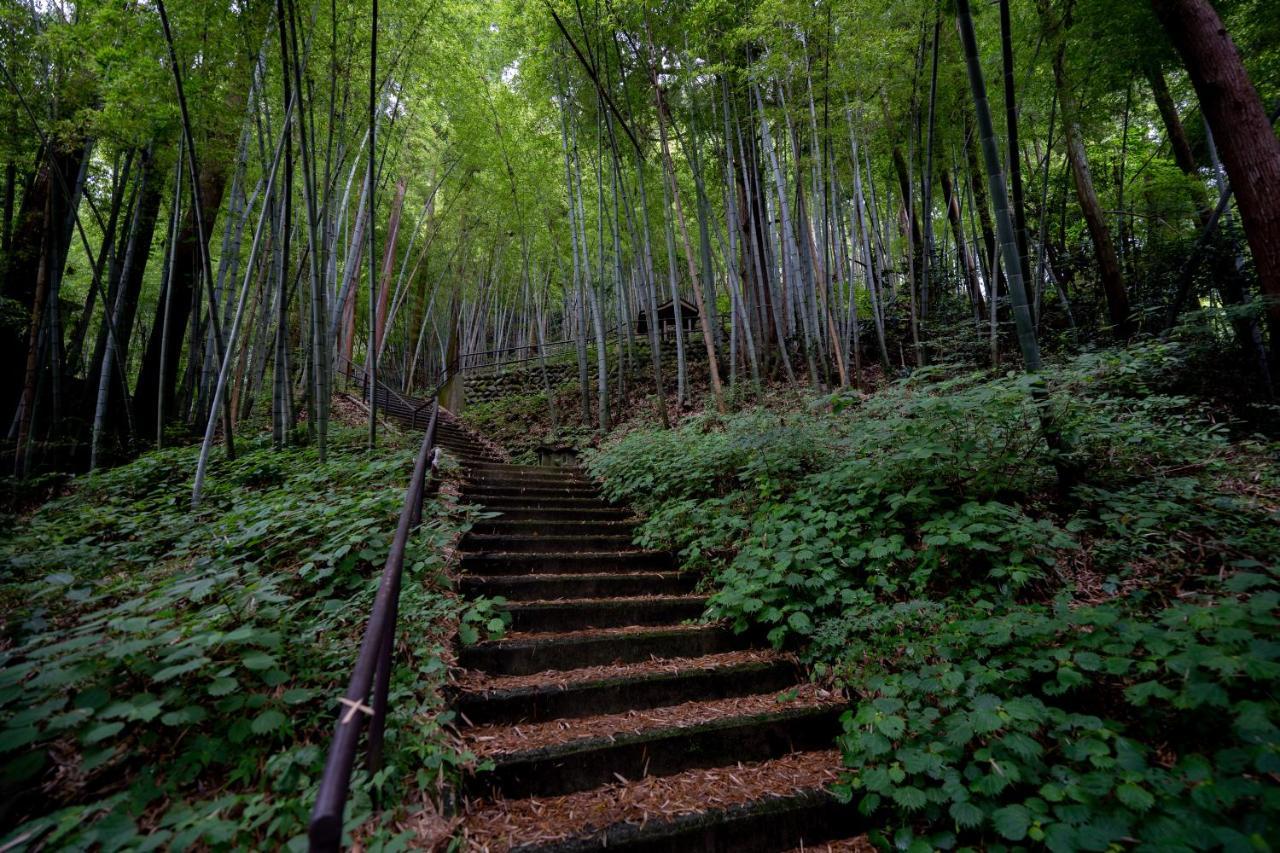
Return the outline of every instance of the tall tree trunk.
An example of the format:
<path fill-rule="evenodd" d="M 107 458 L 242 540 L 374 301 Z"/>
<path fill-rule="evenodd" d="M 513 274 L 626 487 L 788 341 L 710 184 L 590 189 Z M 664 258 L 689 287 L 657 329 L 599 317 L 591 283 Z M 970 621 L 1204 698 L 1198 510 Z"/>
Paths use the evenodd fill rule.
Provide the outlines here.
<path fill-rule="evenodd" d="M 377 345 L 378 331 L 375 312 L 376 244 L 376 139 L 378 95 L 377 67 L 378 0 L 372 0 L 370 36 L 370 69 L 368 81 L 368 115 L 369 153 L 367 173 L 370 219 L 371 223 L 368 229 L 368 247 L 370 307 L 370 352 L 366 367 L 369 395 L 369 409 L 368 446 L 371 451 L 376 447 L 377 435 L 377 403 L 378 359 Z"/>
<path fill-rule="evenodd" d="M 577 359 L 579 382 L 580 412 L 583 424 L 591 423 L 589 375 L 586 347 L 587 329 L 583 261 L 587 247 L 580 245 L 578 221 L 579 214 L 572 163 L 571 145 L 576 146 L 576 129 L 570 143 L 570 98 L 565 94 L 561 110 L 561 133 L 562 151 L 565 169 L 573 276 L 572 286 L 577 302 L 575 317 L 575 347 Z M 568 86 L 567 82 L 563 85 L 567 93 Z"/>
<path fill-rule="evenodd" d="M 167 294 L 165 310 L 157 310 L 135 389 L 134 409 L 141 423 L 154 423 L 158 417 L 169 418 L 173 414 L 178 370 L 182 349 L 180 345 L 194 308 L 193 300 L 201 273 L 201 253 L 207 251 L 226 184 L 226 174 L 221 161 L 210 157 L 202 166 L 200 179 L 203 213 L 198 217 L 204 233 L 197 232 L 197 215 L 193 205 L 186 211 L 176 243 L 171 272 L 172 286 Z M 161 346 L 167 339 L 169 346 Z"/>
<path fill-rule="evenodd" d="M 1113 334 L 1120 339 L 1127 339 L 1133 331 L 1129 300 L 1123 274 L 1105 215 L 1097 195 L 1089 165 L 1079 118 L 1079 110 L 1066 73 L 1064 31 L 1067 23 L 1055 17 L 1046 0 L 1040 0 L 1041 12 L 1052 40 L 1058 42 L 1054 62 L 1055 83 L 1063 117 L 1067 156 L 1073 176 L 1078 200 L 1092 241 Z"/>
<path fill-rule="evenodd" d="M 391 279 L 394 269 L 396 244 L 407 183 L 402 179 L 397 182 L 388 221 L 382 269 L 378 286 L 377 318 L 375 346 L 380 354 L 385 347 L 386 329 L 387 324 Z"/>
<path fill-rule="evenodd" d="M 0 214 L 0 253 L 7 258 L 10 252 L 17 176 L 17 167 L 11 156 L 6 162 L 4 182 L 2 210 Z"/>
<path fill-rule="evenodd" d="M 64 215 L 72 205 L 73 184 L 88 154 L 88 144 L 83 140 L 67 145 L 49 139 L 40 151 L 40 167 L 23 193 L 16 215 L 8 229 L 8 246 L 3 258 L 4 265 L 0 273 L 0 295 L 17 303 L 22 308 L 6 321 L 0 319 L 0 363 L 13 366 L 24 363 L 27 353 L 30 317 L 35 303 L 35 285 L 45 249 L 46 227 L 53 228 L 49 236 L 56 236 L 62 252 L 51 261 L 60 267 L 71 237 L 69 224 L 74 222 L 74 217 L 64 224 Z M 23 372 L 17 368 L 0 371 L 0 410 L 6 424 L 12 422 L 24 384 Z M 53 206 L 52 220 L 46 218 L 46 206 L 50 202 Z"/>
<path fill-rule="evenodd" d="M 1007 139 L 1007 158 L 1015 228 L 1024 286 L 1029 286 L 1031 279 L 1028 250 L 1028 240 L 1018 132 L 1018 115 L 1015 82 L 1015 75 L 1010 16 L 1009 0 L 1000 0 L 1000 13 L 1004 101 Z"/>
<path fill-rule="evenodd" d="M 927 320 L 930 304 L 930 286 L 929 273 L 933 258 L 934 246 L 932 188 L 933 157 L 935 145 L 936 101 L 938 82 L 939 48 L 941 24 L 941 8 L 939 4 L 936 16 L 932 41 L 931 78 L 927 118 L 927 129 L 921 191 L 924 247 L 921 256 L 921 283 L 920 320 Z"/>
<path fill-rule="evenodd" d="M 1280 375 L 1280 145 L 1237 50 L 1222 21 L 1208 0 L 1152 0 L 1152 5 L 1168 35 L 1184 61 L 1236 195 L 1243 226 L 1252 251 L 1262 294 L 1270 301 L 1267 309 L 1271 348 L 1271 376 Z"/>
<path fill-rule="evenodd" d="M 1007 293 L 1007 283 L 1003 269 L 999 263 L 995 232 L 991 216 L 990 205 L 978 154 L 977 133 L 972 123 L 971 113 L 965 110 L 965 151 L 970 179 L 969 184 L 974 198 L 972 207 L 977 214 L 990 275 L 988 298 L 995 301 L 999 295 Z"/>
<path fill-rule="evenodd" d="M 675 213 L 683 243 L 688 270 L 699 314 L 699 321 L 707 357 L 712 394 L 718 411 L 724 413 L 726 409 L 718 363 L 715 341 L 711 328 L 711 320 L 703 292 L 703 284 L 699 279 L 684 213 L 668 141 L 666 128 L 669 118 L 659 82 L 655 73 L 652 80 L 657 107 L 660 143 L 665 165 L 665 170 L 675 208 Z M 679 297 L 677 293 L 676 306 L 678 311 Z"/>
<path fill-rule="evenodd" d="M 973 259 L 969 252 L 965 239 L 960 208 L 954 185 L 949 170 L 944 168 L 941 172 L 940 177 L 948 219 L 956 245 L 958 261 L 976 317 L 980 320 L 983 314 L 983 302 Z"/>
<path fill-rule="evenodd" d="M 1033 373 L 1040 369 L 1040 356 L 1026 291 L 1022 279 L 1013 219 L 1011 214 L 1008 194 L 1001 167 L 999 145 L 996 138 L 985 87 L 968 0 L 956 0 L 956 15 L 966 59 L 966 64 L 973 97 L 981 142 L 1000 240 L 1001 253 L 1005 265 L 1015 323 L 1026 370 Z"/>
<path fill-rule="evenodd" d="M 15 475 L 20 478 L 26 475 L 29 463 L 30 445 L 34 416 L 38 369 L 41 351 L 41 340 L 45 330 L 46 297 L 48 292 L 51 256 L 56 252 L 53 242 L 55 232 L 53 195 L 52 191 L 45 196 L 45 237 L 39 257 L 32 296 L 32 306 L 28 331 L 28 342 L 17 414 L 18 429 L 15 456 Z"/>
<path fill-rule="evenodd" d="M 905 155 L 900 145 L 894 145 L 892 156 L 895 172 L 898 180 L 906 223 L 905 234 L 909 243 L 909 262 L 912 268 L 913 288 L 919 285 L 914 280 L 922 268 L 921 254 L 923 250 L 923 241 L 922 228 L 914 202 L 911 179 Z"/>
<path fill-rule="evenodd" d="M 141 269 L 146 263 L 142 244 L 149 251 L 160 196 L 151 156 L 148 151 L 143 153 L 137 193 L 119 277 L 110 300 L 104 301 L 102 331 L 98 334 L 102 345 L 102 357 L 95 360 L 96 372 L 91 370 L 86 379 L 96 382 L 95 408 L 90 437 L 90 470 L 97 468 L 100 462 L 101 442 L 113 396 L 127 406 L 127 388 L 124 383 L 124 370 L 116 368 L 127 359 L 129 339 L 138 290 L 142 280 Z"/>
<path fill-rule="evenodd" d="M 795 226 L 791 215 L 785 176 L 779 164 L 761 94 L 758 87 L 754 87 L 760 119 L 761 133 L 761 143 L 767 155 L 773 176 L 779 211 L 779 241 L 782 258 L 783 284 L 783 297 L 789 296 L 795 290 L 799 277 L 799 258 L 800 254 L 795 235 Z M 806 352 L 810 381 L 815 388 L 820 385 L 811 348 L 806 347 Z M 786 350 L 786 335 L 779 331 L 779 347 Z M 766 191 L 765 198 L 767 215 L 769 197 Z M 784 312 L 787 307 L 784 300 Z"/>
<path fill-rule="evenodd" d="M 1211 207 L 1205 187 L 1199 178 L 1197 164 L 1163 71 L 1157 63 L 1149 61 L 1143 69 L 1151 88 L 1154 100 L 1163 122 L 1176 164 L 1183 173 L 1192 179 L 1191 188 L 1202 228 L 1211 212 Z"/>

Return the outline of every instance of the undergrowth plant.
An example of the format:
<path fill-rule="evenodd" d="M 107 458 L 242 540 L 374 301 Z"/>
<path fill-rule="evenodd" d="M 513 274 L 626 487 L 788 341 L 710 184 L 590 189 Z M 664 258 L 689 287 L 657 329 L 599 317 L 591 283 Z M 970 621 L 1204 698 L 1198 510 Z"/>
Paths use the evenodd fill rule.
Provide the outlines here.
<path fill-rule="evenodd" d="M 323 465 L 311 447 L 274 451 L 266 440 L 245 442 L 238 460 L 214 463 L 205 504 L 193 515 L 186 499 L 196 449 L 182 448 L 149 453 L 129 465 L 86 477 L 70 494 L 13 523 L 0 548 L 6 575 L 4 649 L 0 654 L 0 750 L 8 841 L 72 849 L 257 848 L 301 844 L 341 694 L 357 652 L 414 457 L 402 440 L 370 455 L 358 429 L 338 435 Z M 449 657 L 445 645 L 459 622 L 487 634 L 503 627 L 483 601 L 472 610 L 450 591 L 441 549 L 469 524 L 468 515 L 441 498 L 429 502 L 408 551 L 398 624 L 412 658 L 400 657 L 391 688 L 386 769 L 374 780 L 359 780 L 347 817 L 351 827 L 370 817 L 373 790 L 392 805 L 410 787 L 429 788 L 471 760 L 445 733 L 450 719 L 441 694 Z M 365 828 L 374 841 L 391 830 Z"/>
<path fill-rule="evenodd" d="M 610 496 L 643 508 L 642 544 L 679 549 L 686 563 L 706 570 L 710 615 L 803 651 L 818 673 L 847 688 L 854 700 L 840 744 L 850 773 L 838 791 L 858 801 L 881 843 L 902 849 L 1043 844 L 1057 850 L 1104 850 L 1112 847 L 1265 849 L 1280 831 L 1277 676 L 1280 636 L 1276 620 L 1280 474 L 1266 442 L 1232 434 L 1217 413 L 1181 392 L 1196 350 L 1176 340 L 1083 355 L 1046 373 L 1051 411 L 1082 482 L 1062 496 L 1025 375 L 992 377 L 945 364 L 920 371 L 868 399 L 853 393 L 814 398 L 804 408 L 691 418 L 673 431 L 634 429 L 588 458 Z"/>

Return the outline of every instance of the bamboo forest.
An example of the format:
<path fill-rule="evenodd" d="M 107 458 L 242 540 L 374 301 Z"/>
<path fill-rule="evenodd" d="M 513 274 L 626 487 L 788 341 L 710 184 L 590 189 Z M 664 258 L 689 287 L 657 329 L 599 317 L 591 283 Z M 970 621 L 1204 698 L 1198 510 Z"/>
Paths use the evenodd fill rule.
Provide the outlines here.
<path fill-rule="evenodd" d="M 835 853 L 878 851 L 1280 851 L 1280 5 L 1274 0 L 2 0 L 0 11 L 0 732 L 0 852 L 66 850 Z"/>

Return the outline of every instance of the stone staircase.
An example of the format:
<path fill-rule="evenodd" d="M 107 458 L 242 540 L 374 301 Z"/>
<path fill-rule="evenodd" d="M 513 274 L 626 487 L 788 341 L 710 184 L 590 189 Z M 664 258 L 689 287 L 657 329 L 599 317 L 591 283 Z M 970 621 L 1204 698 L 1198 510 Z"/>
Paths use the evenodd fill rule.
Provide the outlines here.
<path fill-rule="evenodd" d="M 439 424 L 439 443 L 463 460 L 468 476 L 462 499 L 500 515 L 478 522 L 462 542 L 460 587 L 466 596 L 503 596 L 512 626 L 502 639 L 461 648 L 455 701 L 465 743 L 484 763 L 465 788 L 464 850 L 575 851 L 614 849 L 641 851 L 770 851 L 827 849 L 827 840 L 856 834 L 856 814 L 824 790 L 837 778 L 840 757 L 833 747 L 844 700 L 804 682 L 797 662 L 785 655 L 755 648 L 722 627 L 698 622 L 707 600 L 695 590 L 697 578 L 680 570 L 671 554 L 640 549 L 632 544 L 636 521 L 627 509 L 609 504 L 581 469 L 506 465 L 491 446 L 450 419 Z"/>

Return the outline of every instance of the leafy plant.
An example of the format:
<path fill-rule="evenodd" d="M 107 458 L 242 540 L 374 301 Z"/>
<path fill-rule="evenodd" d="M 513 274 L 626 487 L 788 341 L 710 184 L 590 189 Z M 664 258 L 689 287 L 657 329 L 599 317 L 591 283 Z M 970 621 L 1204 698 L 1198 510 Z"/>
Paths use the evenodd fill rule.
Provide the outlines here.
<path fill-rule="evenodd" d="M 274 452 L 264 440 L 246 444 L 236 462 L 217 461 L 203 510 L 192 516 L 184 499 L 195 451 L 188 447 L 148 454 L 129 465 L 86 478 L 69 496 L 44 506 L 2 544 L 6 572 L 7 648 L 0 655 L 0 751 L 4 757 L 0 780 L 11 803 L 5 819 L 18 836 L 56 846 L 277 846 L 300 836 L 308 816 L 338 696 L 345 685 L 388 549 L 413 451 L 401 445 L 367 454 L 358 430 L 343 433 L 325 465 L 308 448 Z M 441 691 L 445 676 L 443 647 L 463 610 L 444 573 L 442 552 L 469 521 L 442 501 L 432 501 L 410 545 L 398 623 L 415 656 L 395 669 L 387 730 L 388 771 L 373 782 L 387 803 L 399 797 L 407 781 L 424 785 L 472 760 L 457 752 L 441 727 L 449 722 Z M 353 824 L 370 815 L 369 788 L 360 788 L 350 809 Z"/>
<path fill-rule="evenodd" d="M 834 395 L 788 413 L 763 412 L 691 419 L 670 432 L 635 430 L 589 458 L 612 497 L 639 504 L 648 516 L 639 538 L 650 545 L 680 548 L 687 561 L 706 568 L 711 614 L 802 649 L 818 674 L 846 687 L 855 699 L 839 743 L 850 772 L 839 791 L 858 802 L 883 845 L 904 849 L 1041 845 L 1056 850 L 1103 850 L 1137 843 L 1152 849 L 1265 849 L 1280 830 L 1280 801 L 1273 778 L 1280 766 L 1275 689 L 1280 663 L 1277 497 L 1280 487 L 1273 446 L 1235 437 L 1206 403 L 1178 394 L 1197 349 L 1175 342 L 1147 342 L 1124 350 L 1089 353 L 1047 372 L 1048 411 L 1062 432 L 1083 482 L 1060 496 L 1025 376 L 987 377 L 944 365 L 921 371 L 872 397 Z"/>
<path fill-rule="evenodd" d="M 1268 573 L 1234 576 L 1228 590 L 1249 594 L 1186 601 L 1145 617 L 1115 603 L 1075 608 L 1066 596 L 1050 605 L 1012 606 L 976 599 L 929 607 L 898 605 L 880 620 L 850 619 L 842 636 L 852 644 L 840 674 L 860 699 L 845 717 L 841 746 L 853 775 L 840 790 L 868 814 L 879 812 L 893 830 L 924 828 L 928 846 L 949 848 L 965 840 L 1035 843 L 1057 850 L 1103 850 L 1131 839 L 1159 849 L 1263 849 L 1280 827 L 1280 798 L 1269 778 L 1280 769 L 1280 731 L 1274 722 L 1280 710 L 1272 688 L 1280 674 L 1276 578 Z"/>

